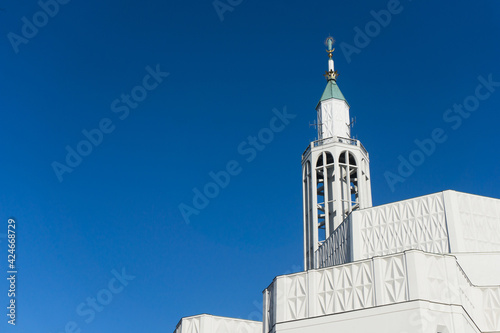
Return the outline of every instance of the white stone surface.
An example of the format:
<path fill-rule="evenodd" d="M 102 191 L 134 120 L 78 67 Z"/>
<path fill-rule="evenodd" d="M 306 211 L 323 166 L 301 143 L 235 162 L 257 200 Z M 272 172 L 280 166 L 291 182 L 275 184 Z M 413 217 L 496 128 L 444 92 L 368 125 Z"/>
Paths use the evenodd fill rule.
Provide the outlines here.
<path fill-rule="evenodd" d="M 491 252 L 489 253 L 469 253 L 453 254 L 456 256 L 459 263 L 473 284 L 478 285 L 500 285 L 500 252 L 495 253 Z"/>
<path fill-rule="evenodd" d="M 182 318 L 178 324 L 174 333 L 262 333 L 262 323 L 254 321 L 231 318 L 208 315 L 207 313 L 200 315 Z"/>
<path fill-rule="evenodd" d="M 443 192 L 393 203 L 354 212 L 352 218 L 354 227 L 356 232 L 353 237 L 355 251 L 353 260 L 369 258 L 376 256 L 400 252 L 410 249 L 417 249 L 434 253 L 449 253 L 448 239 Z"/>
<path fill-rule="evenodd" d="M 411 249 L 416 249 L 438 254 L 457 253 L 500 252 L 500 200 L 453 191 L 446 191 L 438 193 L 393 203 L 354 211 L 315 252 L 317 268 L 379 256 L 396 253 Z"/>
<path fill-rule="evenodd" d="M 350 129 L 349 106 L 346 101 L 332 98 L 321 102 L 317 105 L 318 129 L 318 134 L 319 140 L 336 136 L 350 138 Z"/>
<path fill-rule="evenodd" d="M 477 333 L 481 332 L 470 319 L 464 309 L 459 306 L 438 304 L 422 301 L 413 301 L 380 307 L 348 312 L 336 315 L 314 317 L 290 322 L 278 323 L 270 332 L 277 333 L 312 333 L 335 332 L 364 333 L 374 332 L 387 333 Z"/>
<path fill-rule="evenodd" d="M 364 260 L 348 264 L 277 277 L 264 292 L 264 332 L 281 332 L 276 325 L 289 322 L 290 329 L 301 320 L 318 317 L 326 318 L 333 324 L 335 320 L 330 316 L 362 309 L 378 309 L 383 312 L 384 306 L 413 301 L 420 301 L 457 307 L 465 309 L 465 320 L 473 323 L 482 332 L 493 332 L 500 331 L 500 286 L 477 286 L 472 284 L 454 256 L 433 254 L 415 250 Z M 376 327 L 376 323 L 384 319 L 372 316 L 365 319 L 365 330 Z M 407 321 L 398 320 L 393 324 L 401 332 L 410 328 Z M 328 326 L 329 328 L 342 331 L 342 326 Z M 449 332 L 459 332 L 448 325 Z"/>

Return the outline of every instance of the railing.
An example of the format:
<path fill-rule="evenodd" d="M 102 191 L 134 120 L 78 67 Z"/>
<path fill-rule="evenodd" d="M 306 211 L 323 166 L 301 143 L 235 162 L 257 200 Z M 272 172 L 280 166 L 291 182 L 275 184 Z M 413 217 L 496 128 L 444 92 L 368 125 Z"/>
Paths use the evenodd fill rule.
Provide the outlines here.
<path fill-rule="evenodd" d="M 352 222 L 351 215 L 352 211 L 334 231 L 319 247 L 315 252 L 315 268 L 323 268 L 336 265 L 345 264 L 353 261 L 351 248 L 352 244 L 352 233 L 351 226 Z"/>
<path fill-rule="evenodd" d="M 368 153 L 364 146 L 363 146 L 359 140 L 348 138 L 334 136 L 334 137 L 325 138 L 323 139 L 312 142 L 311 143 L 305 150 L 302 155 L 302 159 L 303 158 L 310 152 L 311 148 L 317 147 L 321 146 L 325 144 L 333 143 L 337 142 L 360 147 L 364 153 L 368 156 Z"/>

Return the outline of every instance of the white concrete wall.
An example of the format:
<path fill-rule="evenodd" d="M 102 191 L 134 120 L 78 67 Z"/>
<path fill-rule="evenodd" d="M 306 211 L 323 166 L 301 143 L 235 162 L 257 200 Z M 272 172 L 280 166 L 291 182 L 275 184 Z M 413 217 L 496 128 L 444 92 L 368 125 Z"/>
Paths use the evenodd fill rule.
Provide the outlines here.
<path fill-rule="evenodd" d="M 454 254 L 458 261 L 458 262 L 465 272 L 473 284 L 486 286 L 491 285 L 500 285 L 500 251 L 495 253 L 474 253 Z"/>
<path fill-rule="evenodd" d="M 177 327 L 174 333 L 262 333 L 262 323 L 253 321 L 233 318 L 221 317 L 204 314 L 200 315 L 182 318 Z"/>
<path fill-rule="evenodd" d="M 277 324 L 273 332 L 280 333 L 307 333 L 330 332 L 367 333 L 369 332 L 392 333 L 475 333 L 481 332 L 474 324 L 463 309 L 459 306 L 436 304 L 423 301 L 414 301 L 381 307 L 350 312 L 337 315 L 317 317 L 291 322 Z"/>
<path fill-rule="evenodd" d="M 350 130 L 349 105 L 344 101 L 333 98 L 319 103 L 317 110 L 319 127 L 318 128 L 318 138 L 321 139 L 327 138 L 335 136 L 350 138 Z"/>
<path fill-rule="evenodd" d="M 396 253 L 411 249 L 417 249 L 433 253 L 449 253 L 449 245 L 443 192 L 406 200 L 353 212 L 353 254 L 354 260 L 369 258 L 382 255 Z"/>
<path fill-rule="evenodd" d="M 277 277 L 265 292 L 264 315 L 268 322 L 264 325 L 264 333 L 268 332 L 278 324 L 296 321 L 314 317 L 328 316 L 362 309 L 377 308 L 384 309 L 381 306 L 416 300 L 424 300 L 436 303 L 451 304 L 462 307 L 483 332 L 500 331 L 500 286 L 490 286 L 480 287 L 472 284 L 454 256 L 431 254 L 413 250 L 407 252 L 364 260 L 348 264 Z M 265 298 L 269 291 L 273 294 L 272 298 Z"/>
<path fill-rule="evenodd" d="M 438 193 L 355 211 L 350 215 L 349 228 L 344 225 L 339 231 L 335 230 L 332 239 L 328 239 L 316 252 L 318 267 L 326 267 L 333 264 L 338 264 L 396 253 L 411 249 L 416 249 L 431 253 L 445 254 L 500 252 L 500 200 L 452 191 L 446 191 Z M 500 266 L 499 260 L 495 266 Z M 346 254 L 347 250 L 351 252 Z"/>
<path fill-rule="evenodd" d="M 444 194 L 447 217 L 450 233 L 451 253 L 490 252 L 500 252 L 500 200 L 493 198 L 453 191 L 445 191 Z"/>

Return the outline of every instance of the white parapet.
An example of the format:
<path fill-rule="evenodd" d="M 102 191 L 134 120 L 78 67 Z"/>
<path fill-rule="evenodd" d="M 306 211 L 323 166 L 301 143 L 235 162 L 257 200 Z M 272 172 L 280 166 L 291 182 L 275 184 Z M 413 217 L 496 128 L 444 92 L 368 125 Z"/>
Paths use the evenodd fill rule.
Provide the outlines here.
<path fill-rule="evenodd" d="M 342 331 L 343 325 L 336 319 L 355 310 L 368 312 L 356 315 L 365 322 L 355 330 L 351 327 L 350 332 L 362 332 L 371 331 L 386 314 L 397 318 L 394 313 L 415 305 L 417 310 L 408 314 L 424 313 L 422 309 L 429 309 L 438 304 L 440 309 L 430 310 L 428 316 L 435 316 L 444 311 L 452 316 L 437 325 L 442 325 L 443 330 L 433 330 L 429 332 L 500 332 L 500 286 L 479 286 L 472 284 L 454 256 L 425 253 L 416 249 L 402 253 L 373 258 L 352 263 L 277 277 L 264 292 L 264 323 L 263 332 L 313 332 L 316 324 L 323 325 L 321 331 Z M 384 332 L 428 332 L 411 326 L 411 322 L 405 319 L 389 323 L 393 328 Z M 466 324 L 473 328 L 468 330 L 458 331 L 450 328 Z M 420 325 L 426 322 L 414 319 Z M 302 330 L 298 327 L 309 327 L 309 330 Z M 414 304 L 410 306 L 407 302 L 419 302 Z M 388 312 L 388 306 L 394 307 Z"/>
<path fill-rule="evenodd" d="M 452 191 L 446 191 L 429 195 L 375 207 L 354 211 L 334 232 L 315 253 L 318 268 L 384 255 L 396 253 L 411 249 L 416 249 L 428 252 L 441 254 L 450 253 L 467 253 L 500 252 L 500 200 L 475 195 Z"/>
<path fill-rule="evenodd" d="M 179 322 L 174 333 L 262 333 L 262 323 L 254 321 L 208 315 L 208 313 L 194 316 L 182 318 Z"/>

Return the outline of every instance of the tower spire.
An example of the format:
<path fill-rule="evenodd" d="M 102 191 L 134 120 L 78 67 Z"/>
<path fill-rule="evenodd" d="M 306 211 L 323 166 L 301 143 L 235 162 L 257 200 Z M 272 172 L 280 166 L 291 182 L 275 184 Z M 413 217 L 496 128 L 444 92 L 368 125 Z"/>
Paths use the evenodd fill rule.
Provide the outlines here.
<path fill-rule="evenodd" d="M 327 52 L 329 57 L 328 64 L 328 72 L 327 70 L 324 76 L 329 81 L 333 80 L 334 82 L 338 76 L 338 72 L 334 70 L 334 62 L 332 58 L 333 57 L 333 53 L 335 49 L 333 46 L 335 42 L 334 38 L 330 36 L 325 41 L 325 46 L 327 46 L 327 50 L 325 51 Z"/>

